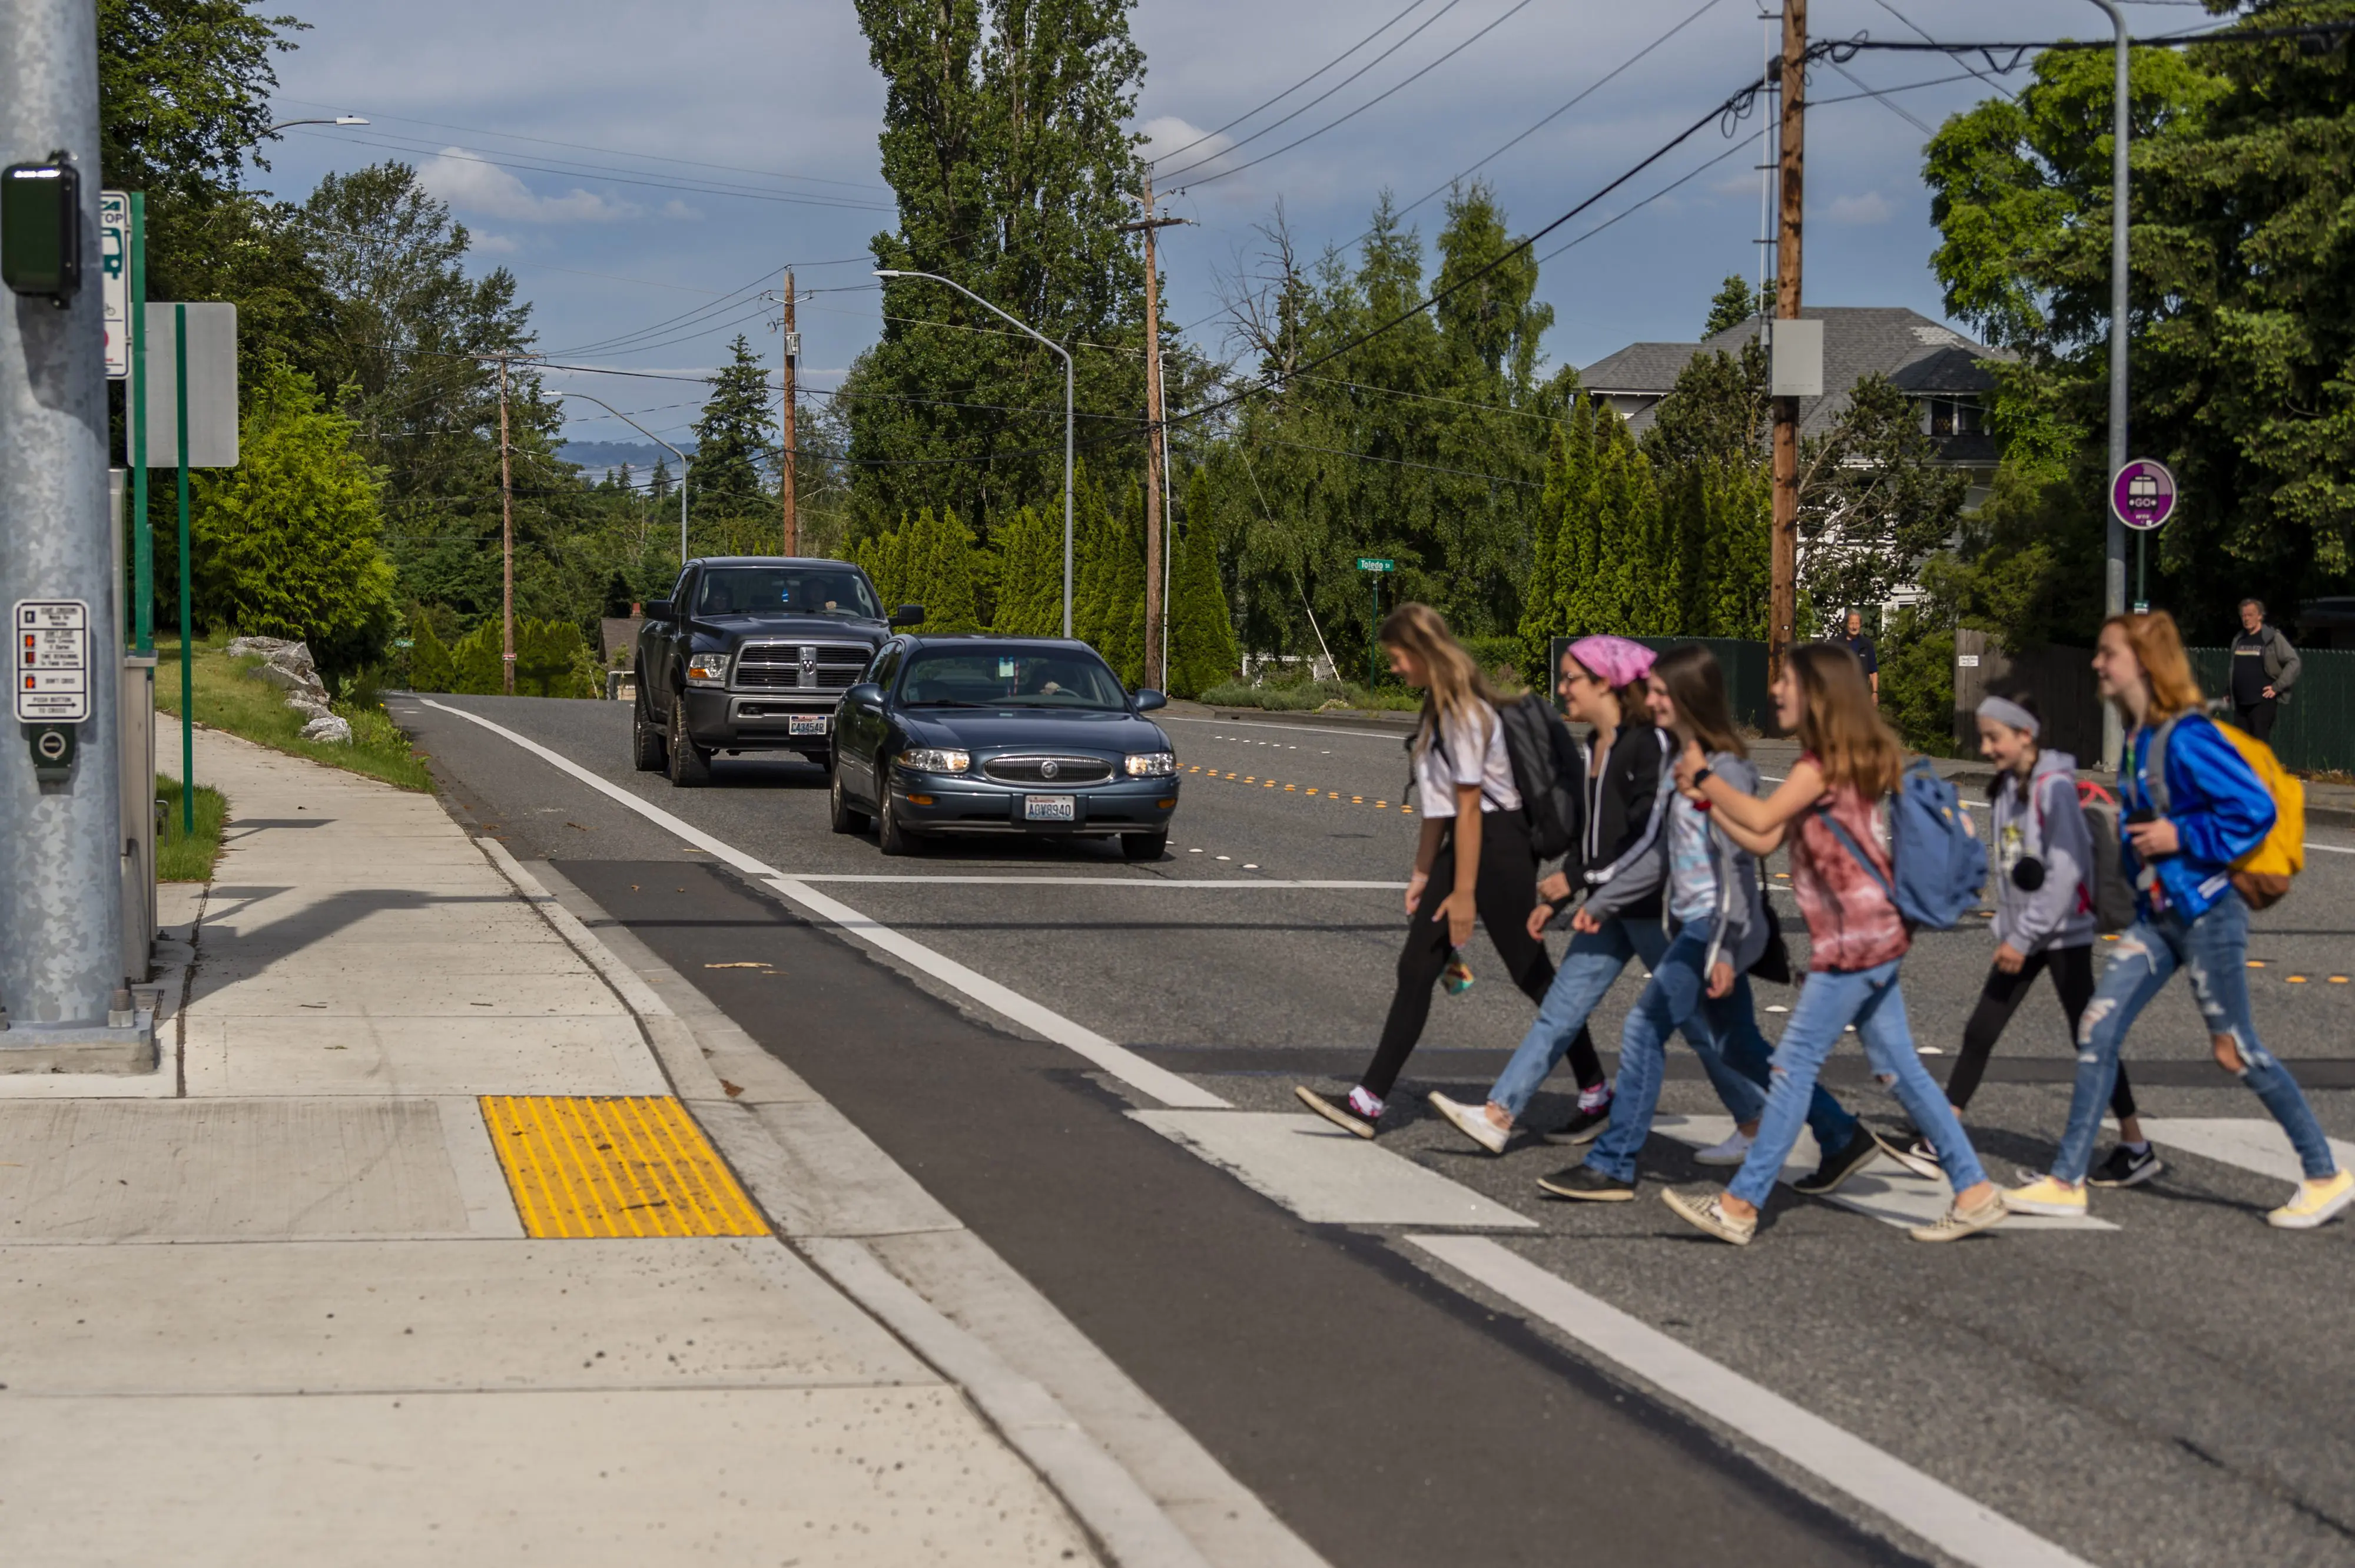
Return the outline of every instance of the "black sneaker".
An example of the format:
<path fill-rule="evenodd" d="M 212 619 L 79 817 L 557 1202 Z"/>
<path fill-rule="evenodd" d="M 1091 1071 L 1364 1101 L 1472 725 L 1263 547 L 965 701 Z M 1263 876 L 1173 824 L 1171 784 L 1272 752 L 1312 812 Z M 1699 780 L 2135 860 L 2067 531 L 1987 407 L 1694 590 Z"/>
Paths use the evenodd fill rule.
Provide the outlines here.
<path fill-rule="evenodd" d="M 2125 1188 L 2141 1184 L 2160 1173 L 2164 1167 L 2153 1147 L 2147 1144 L 2138 1155 L 2123 1144 L 2112 1147 L 2108 1157 L 2085 1178 L 2091 1185 L 2105 1188 Z"/>
<path fill-rule="evenodd" d="M 1304 1085 L 1296 1085 L 1295 1092 L 1297 1098 L 1308 1108 L 1330 1122 L 1359 1137 L 1370 1140 L 1376 1136 L 1377 1122 L 1361 1115 L 1350 1103 L 1347 1093 L 1337 1099 L 1328 1099 Z"/>
<path fill-rule="evenodd" d="M 1794 1183 L 1795 1190 L 1812 1197 L 1830 1194 L 1882 1153 L 1882 1146 L 1869 1128 L 1859 1124 L 1847 1144 L 1840 1149 L 1825 1157 L 1817 1170 Z"/>
<path fill-rule="evenodd" d="M 1636 1184 L 1609 1175 L 1582 1162 L 1540 1179 L 1538 1185 L 1545 1191 L 1560 1198 L 1600 1201 L 1629 1201 L 1636 1196 Z"/>
<path fill-rule="evenodd" d="M 1609 1124 L 1613 1100 L 1607 1093 L 1603 1101 L 1592 1108 L 1582 1108 L 1575 1110 L 1570 1119 L 1550 1136 L 1553 1142 L 1581 1146 L 1596 1138 Z"/>

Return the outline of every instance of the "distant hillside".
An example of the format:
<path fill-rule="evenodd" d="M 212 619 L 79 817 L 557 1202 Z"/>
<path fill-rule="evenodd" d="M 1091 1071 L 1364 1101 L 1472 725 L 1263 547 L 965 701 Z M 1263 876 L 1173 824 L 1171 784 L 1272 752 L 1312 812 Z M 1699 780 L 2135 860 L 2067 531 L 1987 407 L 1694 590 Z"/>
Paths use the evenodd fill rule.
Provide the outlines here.
<path fill-rule="evenodd" d="M 645 443 L 609 442 L 569 442 L 559 446 L 558 454 L 561 459 L 580 465 L 592 480 L 627 463 L 635 475 L 650 472 L 658 459 L 666 464 L 675 476 L 678 463 L 660 447 Z M 691 454 L 695 449 L 690 443 L 680 449 Z"/>

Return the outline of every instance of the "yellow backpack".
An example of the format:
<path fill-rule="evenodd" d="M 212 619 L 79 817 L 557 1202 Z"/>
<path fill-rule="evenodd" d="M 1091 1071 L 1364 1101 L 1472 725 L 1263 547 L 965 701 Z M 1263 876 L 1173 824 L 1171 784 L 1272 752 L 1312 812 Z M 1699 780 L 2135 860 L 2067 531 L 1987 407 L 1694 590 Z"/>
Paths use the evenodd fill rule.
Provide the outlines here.
<path fill-rule="evenodd" d="M 2304 794 L 2302 781 L 2284 768 L 2268 744 L 2238 727 L 2220 723 L 2216 726 L 2236 749 L 2272 797 L 2275 810 L 2275 824 L 2262 840 L 2232 863 L 2230 876 L 2251 910 L 2262 910 L 2279 901 L 2288 891 L 2293 878 L 2304 868 Z M 2176 720 L 2169 720 L 2155 733 L 2146 770 L 2157 783 L 2154 802 L 2165 815 L 2164 773 L 2166 743 Z"/>

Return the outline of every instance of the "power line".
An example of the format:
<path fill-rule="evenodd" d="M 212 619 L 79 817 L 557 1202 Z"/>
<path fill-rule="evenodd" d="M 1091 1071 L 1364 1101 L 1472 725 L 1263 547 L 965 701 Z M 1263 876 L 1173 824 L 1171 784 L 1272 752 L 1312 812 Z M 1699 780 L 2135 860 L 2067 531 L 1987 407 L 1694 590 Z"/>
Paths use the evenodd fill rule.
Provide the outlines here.
<path fill-rule="evenodd" d="M 1424 4 L 1426 0 L 1411 0 L 1405 7 L 1325 65 L 1272 97 L 1234 117 L 1223 124 L 1152 160 L 1156 165 L 1198 146 L 1288 97 L 1337 65 Z"/>
<path fill-rule="evenodd" d="M 1897 9 L 1891 0 L 1876 0 L 1881 8 L 1923 39 L 1934 42 L 1935 37 Z M 1972 74 L 2008 98 L 2017 101 L 2017 95 L 1992 74 L 1970 68 L 1966 64 Z M 2183 0 L 2188 4 L 2202 4 L 2204 0 Z M 2156 0 L 2145 0 L 2146 4 Z"/>

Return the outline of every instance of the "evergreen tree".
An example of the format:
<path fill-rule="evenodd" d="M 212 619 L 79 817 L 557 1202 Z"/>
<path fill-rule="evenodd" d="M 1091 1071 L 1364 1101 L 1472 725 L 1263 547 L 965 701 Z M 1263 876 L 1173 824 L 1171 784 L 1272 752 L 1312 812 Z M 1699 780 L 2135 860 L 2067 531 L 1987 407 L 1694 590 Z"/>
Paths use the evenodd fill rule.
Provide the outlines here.
<path fill-rule="evenodd" d="M 382 527 L 376 479 L 356 449 L 353 422 L 325 408 L 309 379 L 279 358 L 265 361 L 241 424 L 240 465 L 198 476 L 191 528 L 197 613 L 203 624 L 306 641 L 323 671 L 353 669 L 377 655 L 395 621 L 394 571 L 380 549 Z"/>
<path fill-rule="evenodd" d="M 993 552 L 997 557 L 996 602 L 992 630 L 1007 635 L 1057 636 L 1061 633 L 1062 534 L 1060 513 L 1051 517 L 1029 507 L 1000 521 L 993 532 Z"/>
<path fill-rule="evenodd" d="M 414 618 L 412 643 L 408 662 L 408 685 L 410 689 L 421 692 L 445 692 L 451 690 L 454 671 L 450 651 L 439 635 L 430 614 L 421 613 Z"/>
<path fill-rule="evenodd" d="M 665 458 L 658 456 L 648 479 L 647 491 L 651 501 L 659 502 L 667 498 L 671 492 L 673 481 Z"/>
<path fill-rule="evenodd" d="M 1558 633 L 1561 622 L 1561 603 L 1556 549 L 1562 525 L 1563 496 L 1569 475 L 1568 436 L 1558 423 L 1550 432 L 1545 491 L 1531 521 L 1531 570 L 1524 588 L 1523 611 L 1519 629 L 1522 649 L 1521 667 L 1524 672 L 1536 672 L 1540 689 L 1550 689 L 1543 673 L 1550 660 L 1550 639 Z"/>
<path fill-rule="evenodd" d="M 740 519 L 769 509 L 762 475 L 777 438 L 765 372 L 741 333 L 730 345 L 730 362 L 711 379 L 711 394 L 695 425 L 696 451 L 687 474 L 692 510 L 709 520 Z"/>
<path fill-rule="evenodd" d="M 1746 279 L 1739 274 L 1726 276 L 1720 290 L 1711 301 L 1709 313 L 1701 336 L 1704 340 L 1751 319 L 1763 310 L 1764 297 L 1754 293 Z"/>
<path fill-rule="evenodd" d="M 1170 696 L 1190 699 L 1236 676 L 1239 667 L 1231 608 L 1219 570 L 1219 540 L 1205 474 L 1198 468 L 1188 484 L 1184 528 L 1178 541 L 1171 590 L 1168 685 Z"/>
<path fill-rule="evenodd" d="M 1556 535 L 1556 579 L 1559 600 L 1555 635 L 1578 635 L 1597 629 L 1604 622 L 1599 584 L 1600 545 L 1597 509 L 1595 452 L 1597 421 L 1614 417 L 1606 408 L 1599 412 L 1591 396 L 1575 400 L 1565 434 L 1565 463 L 1559 500 L 1561 520 Z"/>
<path fill-rule="evenodd" d="M 1771 477 L 1759 464 L 1719 464 L 1705 470 L 1701 489 L 1705 511 L 1701 577 L 1705 594 L 1706 616 L 1691 629 L 1710 636 L 1763 639 L 1766 634 L 1771 588 Z"/>

